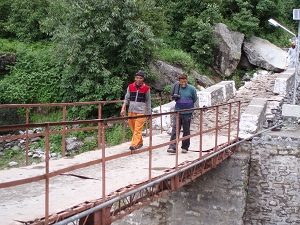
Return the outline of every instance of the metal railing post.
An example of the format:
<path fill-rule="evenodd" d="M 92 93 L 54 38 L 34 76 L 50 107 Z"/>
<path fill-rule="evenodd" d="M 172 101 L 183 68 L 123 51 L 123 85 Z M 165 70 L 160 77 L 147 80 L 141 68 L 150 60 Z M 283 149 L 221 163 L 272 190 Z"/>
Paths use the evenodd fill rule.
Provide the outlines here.
<path fill-rule="evenodd" d="M 162 114 L 160 117 L 160 126 L 161 134 L 163 132 L 163 128 L 162 119 Z M 162 98 L 160 95 L 160 113 L 162 113 Z"/>
<path fill-rule="evenodd" d="M 28 157 L 29 151 L 29 131 L 27 127 L 26 129 L 26 137 L 25 146 L 26 162 L 26 166 L 28 166 L 29 162 L 29 155 Z M 27 126 L 30 122 L 29 117 L 29 112 L 30 108 L 26 108 L 26 124 Z"/>
<path fill-rule="evenodd" d="M 180 129 L 180 116 L 179 112 L 176 112 L 176 157 L 175 166 L 176 170 L 178 168 L 179 152 L 179 145 Z"/>
<path fill-rule="evenodd" d="M 237 131 L 236 140 L 238 140 L 239 136 L 239 130 L 240 116 L 241 107 L 241 103 L 239 100 L 238 105 L 238 114 L 237 127 Z"/>
<path fill-rule="evenodd" d="M 49 223 L 49 180 L 50 182 L 49 173 L 49 164 L 50 146 L 50 128 L 48 124 L 45 128 L 45 165 L 46 163 L 45 170 L 45 225 L 48 225 Z"/>
<path fill-rule="evenodd" d="M 200 129 L 200 133 L 199 148 L 199 158 L 203 157 L 202 156 L 203 144 L 203 109 L 200 109 L 200 115 L 199 124 L 200 128 L 199 131 Z"/>
<path fill-rule="evenodd" d="M 152 113 L 149 118 L 150 118 L 149 121 L 150 119 L 150 124 L 149 139 L 149 180 L 153 179 L 152 178 L 152 134 L 153 136 L 152 127 Z"/>
<path fill-rule="evenodd" d="M 62 130 L 62 156 L 65 156 L 66 154 L 66 130 L 67 126 L 65 125 L 63 125 Z M 65 105 L 64 107 L 63 105 L 63 109 L 62 120 L 65 121 L 66 121 L 67 110 Z"/>
<path fill-rule="evenodd" d="M 215 144 L 214 151 L 217 151 L 218 141 L 218 130 L 219 126 L 218 124 L 219 110 L 219 106 L 216 106 L 216 114 L 215 129 Z"/>
<path fill-rule="evenodd" d="M 102 123 L 98 123 L 98 149 L 101 149 L 101 144 L 102 140 L 101 136 L 102 130 Z M 98 119 L 102 119 L 102 103 L 99 103 L 98 106 Z"/>
<path fill-rule="evenodd" d="M 228 123 L 228 141 L 227 139 L 228 144 L 230 143 L 231 133 L 231 126 L 232 114 L 231 116 L 232 112 L 232 104 L 230 103 L 229 103 L 228 107 L 229 105 L 228 114 L 229 114 L 228 117 L 229 115 L 228 120 L 229 120 Z"/>
<path fill-rule="evenodd" d="M 103 123 L 103 121 L 99 122 L 101 123 L 100 128 L 101 126 L 101 137 L 102 159 L 102 198 L 105 199 L 106 197 L 106 166 L 105 149 L 105 127 Z"/>

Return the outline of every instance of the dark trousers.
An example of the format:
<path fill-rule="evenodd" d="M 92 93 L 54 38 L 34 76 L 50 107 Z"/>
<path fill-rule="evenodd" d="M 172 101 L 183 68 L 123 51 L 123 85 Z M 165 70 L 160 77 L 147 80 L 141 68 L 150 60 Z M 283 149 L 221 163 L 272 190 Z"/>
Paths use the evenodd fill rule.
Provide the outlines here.
<path fill-rule="evenodd" d="M 181 129 L 182 126 L 183 128 L 183 137 L 190 135 L 190 126 L 192 114 L 179 114 L 179 132 Z M 177 132 L 176 125 L 176 116 L 174 116 L 173 121 L 172 131 L 170 141 L 175 140 L 176 138 L 176 130 Z M 189 150 L 188 149 L 190 145 L 190 138 L 187 139 L 182 141 L 182 144 L 181 148 L 185 149 Z M 176 143 L 172 144 L 170 144 L 169 148 L 176 149 Z"/>

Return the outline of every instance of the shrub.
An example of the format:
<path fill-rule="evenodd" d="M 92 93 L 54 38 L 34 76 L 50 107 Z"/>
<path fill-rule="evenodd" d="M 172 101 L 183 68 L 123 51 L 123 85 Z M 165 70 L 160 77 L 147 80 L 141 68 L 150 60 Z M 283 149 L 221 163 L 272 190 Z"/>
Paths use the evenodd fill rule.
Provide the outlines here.
<path fill-rule="evenodd" d="M 143 19 L 144 14 L 136 1 L 121 1 L 117 0 L 109 1 L 103 1 L 93 0 L 76 2 L 78 1 L 55 0 L 51 2 L 48 20 L 43 24 L 46 28 L 48 25 L 54 36 L 54 40 L 58 45 L 57 51 L 61 64 L 64 68 L 62 75 L 61 86 L 63 100 L 68 102 L 79 101 L 87 101 L 101 99 L 109 100 L 119 98 L 122 92 L 125 79 L 131 78 L 133 74 L 147 62 L 156 43 L 151 27 Z M 64 9 L 64 15 L 59 14 L 61 9 Z M 56 24 L 52 23 L 56 20 Z"/>
<path fill-rule="evenodd" d="M 110 145 L 110 146 L 119 144 L 125 141 L 130 139 L 131 135 L 131 133 L 128 127 L 124 127 L 124 125 L 122 124 L 116 124 L 106 130 L 106 140 L 108 145 Z"/>
<path fill-rule="evenodd" d="M 10 74 L 6 75 L 0 82 L 0 103 L 37 103 L 56 102 L 61 100 L 60 95 L 60 83 L 61 79 L 60 72 L 60 68 L 52 58 L 53 52 L 53 46 L 46 43 L 39 43 L 32 45 L 23 45 L 22 43 L 14 41 L 15 42 L 5 42 L 6 45 L 0 47 L 0 51 L 4 52 L 10 50 L 17 53 L 17 64 L 11 69 Z"/>
<path fill-rule="evenodd" d="M 37 41 L 43 39 L 48 36 L 41 30 L 41 21 L 45 18 L 47 14 L 48 2 L 47 0 L 10 0 L 10 11 L 9 15 L 5 24 L 5 30 L 13 34 L 21 40 L 26 41 Z"/>
<path fill-rule="evenodd" d="M 165 61 L 171 64 L 183 67 L 187 69 L 193 68 L 195 67 L 195 63 L 193 60 L 193 59 L 190 54 L 187 53 L 180 49 L 163 48 L 155 52 L 155 57 L 163 61 Z"/>

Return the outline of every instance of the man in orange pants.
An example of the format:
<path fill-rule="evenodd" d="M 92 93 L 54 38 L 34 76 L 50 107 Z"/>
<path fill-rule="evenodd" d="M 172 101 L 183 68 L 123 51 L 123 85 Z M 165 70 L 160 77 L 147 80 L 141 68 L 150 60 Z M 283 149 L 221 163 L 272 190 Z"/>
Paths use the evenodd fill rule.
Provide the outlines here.
<path fill-rule="evenodd" d="M 125 117 L 126 109 L 126 105 L 129 105 L 128 112 L 128 116 L 132 116 L 149 115 L 151 114 L 151 102 L 150 87 L 144 83 L 144 79 L 145 75 L 144 71 L 139 70 L 135 75 L 135 82 L 128 85 L 127 90 L 120 114 Z M 146 121 L 146 117 L 141 118 L 129 119 L 129 126 L 133 134 L 132 136 L 131 145 L 129 148 L 131 150 L 135 150 L 143 146 L 142 131 L 144 125 Z"/>

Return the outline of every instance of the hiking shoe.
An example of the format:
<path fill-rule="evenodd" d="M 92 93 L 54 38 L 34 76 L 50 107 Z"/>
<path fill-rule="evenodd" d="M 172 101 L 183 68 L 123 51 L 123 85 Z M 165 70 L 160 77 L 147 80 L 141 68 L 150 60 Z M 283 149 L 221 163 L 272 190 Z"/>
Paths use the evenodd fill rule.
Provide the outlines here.
<path fill-rule="evenodd" d="M 188 149 L 181 148 L 181 152 L 183 153 L 187 153 L 188 151 Z"/>
<path fill-rule="evenodd" d="M 168 148 L 167 151 L 169 153 L 176 153 L 176 150 L 172 148 Z"/>
<path fill-rule="evenodd" d="M 138 144 L 136 147 L 136 149 L 138 149 L 144 146 L 142 145 L 144 144 Z"/>
<path fill-rule="evenodd" d="M 143 145 L 144 144 L 140 144 L 136 146 L 130 146 L 129 149 L 132 150 L 136 150 L 142 147 Z"/>

